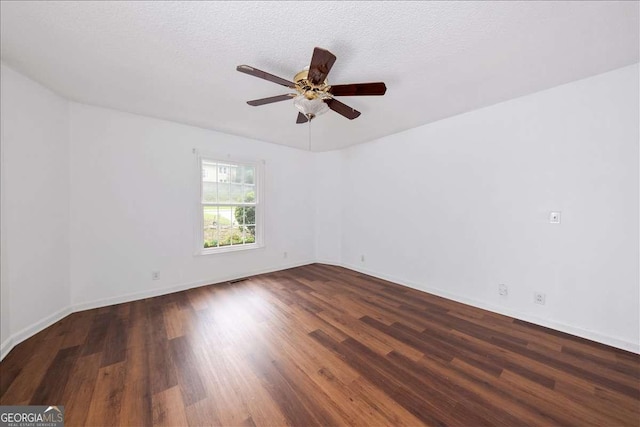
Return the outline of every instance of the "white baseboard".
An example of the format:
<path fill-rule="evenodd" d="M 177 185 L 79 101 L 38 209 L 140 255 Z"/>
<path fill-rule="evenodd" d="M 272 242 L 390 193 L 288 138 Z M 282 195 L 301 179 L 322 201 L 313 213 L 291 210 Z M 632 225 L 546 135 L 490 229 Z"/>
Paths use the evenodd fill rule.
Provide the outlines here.
<path fill-rule="evenodd" d="M 315 261 L 314 262 L 314 263 L 323 264 L 341 267 L 348 268 L 338 261 L 333 260 L 329 260 L 319 259 Z"/>
<path fill-rule="evenodd" d="M 72 312 L 71 307 L 66 307 L 58 311 L 13 334 L 0 345 L 0 360 L 2 360 L 9 352 L 13 347 L 60 320 L 68 315 Z"/>
<path fill-rule="evenodd" d="M 341 266 L 358 272 L 406 286 L 410 288 L 442 297 L 451 300 L 482 309 L 500 314 L 573 335 L 621 349 L 635 353 L 640 355 L 640 344 L 628 341 L 569 325 L 545 319 L 496 306 L 480 301 L 421 284 L 414 283 L 388 275 L 365 269 L 359 266 L 355 265 L 342 264 Z M 333 266 L 338 264 L 329 263 Z"/>
<path fill-rule="evenodd" d="M 169 294 L 185 290 L 207 285 L 226 282 L 244 277 L 254 276 L 306 265 L 314 263 L 316 261 L 307 261 L 287 264 L 272 268 L 249 271 L 240 275 L 230 275 L 218 277 L 214 279 L 205 279 L 163 288 L 146 290 L 146 291 L 132 293 L 120 296 L 101 299 L 87 302 L 77 303 L 72 306 L 73 312 L 108 306 L 148 298 Z"/>
<path fill-rule="evenodd" d="M 12 335 L 1 344 L 0 349 L 0 361 L 18 344 L 72 313 L 96 308 L 164 295 L 189 289 L 207 285 L 226 282 L 244 277 L 259 275 L 315 263 L 312 259 L 308 261 L 291 263 L 278 266 L 278 267 L 249 271 L 240 275 L 232 275 L 217 277 L 213 279 L 205 279 L 158 289 L 151 289 L 146 291 L 133 293 L 121 296 L 108 298 L 75 304 L 64 308 L 42 319 Z"/>

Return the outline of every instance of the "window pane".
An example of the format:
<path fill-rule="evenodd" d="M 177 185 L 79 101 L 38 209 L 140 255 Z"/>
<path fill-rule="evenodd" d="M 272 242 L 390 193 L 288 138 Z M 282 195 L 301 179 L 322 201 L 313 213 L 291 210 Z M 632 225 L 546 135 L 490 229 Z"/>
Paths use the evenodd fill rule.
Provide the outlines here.
<path fill-rule="evenodd" d="M 229 227 L 232 225 L 233 221 L 232 211 L 232 207 L 228 206 L 221 206 L 217 208 L 219 209 L 218 213 L 218 218 L 217 218 L 219 226 Z"/>
<path fill-rule="evenodd" d="M 255 183 L 255 168 L 254 166 L 246 165 L 242 165 L 243 174 L 243 182 L 246 184 L 254 185 Z"/>
<path fill-rule="evenodd" d="M 230 182 L 240 184 L 243 182 L 243 170 L 242 166 L 238 165 L 231 165 L 230 168 Z"/>
<path fill-rule="evenodd" d="M 230 244 L 230 239 L 232 224 L 232 208 L 227 206 L 219 207 L 218 223 L 219 235 L 219 246 L 225 246 Z"/>
<path fill-rule="evenodd" d="M 217 212 L 218 208 L 214 206 L 207 206 L 203 207 L 203 224 L 205 227 L 210 226 L 214 226 L 216 225 L 217 217 L 218 213 Z"/>
<path fill-rule="evenodd" d="M 201 166 L 202 178 L 202 202 L 213 203 L 217 202 L 217 167 L 216 163 L 209 162 L 207 161 L 203 161 Z"/>
<path fill-rule="evenodd" d="M 256 201 L 255 192 L 255 186 L 251 185 L 246 185 L 245 183 L 243 190 L 244 196 L 242 201 L 245 203 L 253 203 Z"/>
<path fill-rule="evenodd" d="M 244 184 L 243 191 L 243 203 L 251 203 L 256 201 L 255 187 L 255 183 L 254 179 L 255 175 L 255 167 L 248 165 L 243 165 L 243 180 Z"/>
<path fill-rule="evenodd" d="M 203 160 L 202 163 L 202 174 L 203 178 L 209 179 L 215 181 L 216 177 L 217 167 L 217 163 L 211 161 Z"/>
<path fill-rule="evenodd" d="M 234 225 L 242 225 L 244 222 L 244 215 L 243 208 L 241 207 L 237 207 L 237 205 L 234 209 L 233 213 Z"/>
<path fill-rule="evenodd" d="M 249 206 L 247 207 L 243 207 L 244 213 L 243 217 L 244 221 L 243 225 L 255 225 L 256 209 L 254 206 Z"/>
<path fill-rule="evenodd" d="M 218 233 L 216 229 L 212 229 L 208 230 L 205 230 L 204 237 L 204 243 L 203 247 L 206 248 L 214 248 L 218 246 Z"/>
<path fill-rule="evenodd" d="M 231 245 L 234 245 L 243 244 L 243 240 L 242 231 L 238 226 L 236 226 L 232 228 L 230 242 L 231 240 Z"/>
<path fill-rule="evenodd" d="M 204 248 L 217 247 L 219 238 L 218 237 L 217 214 L 217 207 L 208 207 L 203 207 L 203 227 L 204 243 L 203 241 Z"/>
<path fill-rule="evenodd" d="M 245 230 L 245 243 L 255 243 L 255 226 L 246 226 L 244 232 Z"/>
<path fill-rule="evenodd" d="M 232 201 L 230 198 L 230 185 L 227 181 L 224 182 L 220 181 L 222 182 L 218 182 L 218 202 L 221 203 L 228 203 Z"/>
<path fill-rule="evenodd" d="M 202 197 L 202 201 L 206 203 L 217 203 L 217 182 L 209 182 L 203 181 L 202 190 L 203 192 Z"/>
<path fill-rule="evenodd" d="M 230 184 L 231 194 L 231 201 L 234 203 L 241 203 L 243 200 L 243 185 L 240 183 L 232 183 Z"/>
<path fill-rule="evenodd" d="M 244 215 L 243 208 L 241 207 L 233 207 L 233 225 L 242 225 L 244 222 Z"/>

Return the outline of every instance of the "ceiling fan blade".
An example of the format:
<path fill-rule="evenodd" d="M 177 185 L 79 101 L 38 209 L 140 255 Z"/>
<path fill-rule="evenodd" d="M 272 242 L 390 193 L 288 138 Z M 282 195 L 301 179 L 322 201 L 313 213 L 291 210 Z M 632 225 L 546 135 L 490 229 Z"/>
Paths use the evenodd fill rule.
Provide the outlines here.
<path fill-rule="evenodd" d="M 309 68 L 308 79 L 314 84 L 320 84 L 324 81 L 336 60 L 336 58 L 330 51 L 317 47 L 315 47 Z"/>
<path fill-rule="evenodd" d="M 284 79 L 263 71 L 257 69 L 247 65 L 239 65 L 236 70 L 246 74 L 247 74 L 270 81 L 293 89 L 296 85 L 292 82 Z"/>
<path fill-rule="evenodd" d="M 382 82 L 376 82 L 374 83 L 360 83 L 339 85 L 331 86 L 329 93 L 335 96 L 365 96 L 384 95 L 386 91 L 386 85 Z"/>
<path fill-rule="evenodd" d="M 354 109 L 335 99 L 328 99 L 324 101 L 328 106 L 329 108 L 338 113 L 351 120 L 352 120 L 360 116 L 361 114 L 360 112 Z"/>
<path fill-rule="evenodd" d="M 281 95 L 265 98 L 248 101 L 246 103 L 252 106 L 258 106 L 273 103 L 292 99 L 296 95 L 294 94 L 284 94 L 286 95 Z"/>
<path fill-rule="evenodd" d="M 300 112 L 299 111 L 296 122 L 298 124 L 305 123 L 309 121 L 307 117 L 303 114 Z"/>

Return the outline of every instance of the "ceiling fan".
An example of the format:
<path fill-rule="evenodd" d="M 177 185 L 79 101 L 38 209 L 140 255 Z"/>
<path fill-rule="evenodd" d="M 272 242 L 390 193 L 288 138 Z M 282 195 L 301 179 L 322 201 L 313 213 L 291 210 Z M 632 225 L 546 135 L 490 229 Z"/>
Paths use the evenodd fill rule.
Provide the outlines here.
<path fill-rule="evenodd" d="M 330 109 L 351 120 L 360 116 L 360 112 L 335 99 L 334 96 L 360 96 L 385 95 L 386 87 L 383 82 L 347 84 L 330 86 L 327 81 L 327 77 L 337 57 L 327 50 L 317 47 L 314 50 L 310 65 L 295 75 L 292 82 L 247 65 L 241 65 L 237 67 L 237 71 L 270 81 L 295 90 L 297 92 L 254 100 L 246 102 L 252 106 L 258 106 L 293 99 L 295 105 L 300 111 L 297 118 L 296 123 L 305 123 Z"/>

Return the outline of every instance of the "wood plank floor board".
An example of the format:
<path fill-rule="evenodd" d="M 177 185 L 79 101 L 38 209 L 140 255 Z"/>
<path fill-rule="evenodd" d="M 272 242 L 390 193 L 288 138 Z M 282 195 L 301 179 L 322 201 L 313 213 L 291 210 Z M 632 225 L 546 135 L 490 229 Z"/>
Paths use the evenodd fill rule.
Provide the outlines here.
<path fill-rule="evenodd" d="M 123 394 L 125 387 L 125 376 L 126 370 L 125 361 L 120 363 L 108 365 L 99 369 L 95 386 L 85 422 L 89 426 L 116 426 L 126 422 L 120 418 Z"/>
<path fill-rule="evenodd" d="M 102 353 L 104 349 L 108 330 L 108 326 L 113 315 L 111 312 L 101 312 L 103 313 L 96 314 L 93 319 L 89 330 L 86 336 L 86 340 L 82 347 L 84 356 L 96 353 Z"/>
<path fill-rule="evenodd" d="M 313 337 L 344 360 L 348 364 L 356 369 L 369 381 L 423 422 L 428 425 L 448 425 L 445 421 L 454 407 L 453 402 L 445 402 L 439 406 L 435 406 L 431 399 L 423 399 L 416 395 L 417 391 L 412 391 L 386 370 L 381 370 L 372 367 L 367 358 L 345 345 L 334 341 L 320 330 L 310 333 Z M 368 352 L 369 357 L 376 353 Z"/>
<path fill-rule="evenodd" d="M 56 355 L 64 337 L 57 336 L 57 338 L 43 339 L 44 334 L 39 334 L 37 337 L 43 340 L 37 345 L 30 347 L 31 355 L 25 355 L 22 361 L 23 367 L 19 373 L 8 386 L 5 392 L 0 398 L 0 404 L 4 405 L 19 404 L 11 402 L 23 402 L 27 405 L 37 391 L 42 379 L 46 374 Z M 0 375 L 2 375 L 4 362 L 0 362 Z"/>
<path fill-rule="evenodd" d="M 188 423 L 185 407 L 179 387 L 175 386 L 157 393 L 153 395 L 152 400 L 153 425 L 171 427 L 187 425 Z"/>
<path fill-rule="evenodd" d="M 505 370 L 501 375 L 501 379 L 508 384 L 510 384 L 519 389 L 526 395 L 529 400 L 536 402 L 538 406 L 547 407 L 557 413 L 561 411 L 571 415 L 572 420 L 582 425 L 594 425 L 599 426 L 612 424 L 613 420 L 601 416 L 595 411 L 588 407 L 577 404 L 571 399 L 566 396 L 555 393 L 550 393 L 539 385 L 523 377 Z"/>
<path fill-rule="evenodd" d="M 222 426 L 227 425 L 222 422 L 218 416 L 217 409 L 216 410 L 217 405 L 215 399 L 211 397 L 205 399 L 197 402 L 185 408 L 185 413 L 187 420 L 187 424 L 191 426 Z M 277 424 L 281 426 L 285 424 Z"/>
<path fill-rule="evenodd" d="M 383 417 L 383 421 L 369 423 L 364 425 L 414 426 L 421 425 L 421 421 L 394 400 L 389 398 L 383 391 L 365 379 L 361 377 L 346 386 L 361 399 L 368 407 L 371 412 L 370 416 Z"/>
<path fill-rule="evenodd" d="M 56 402 L 60 401 L 71 371 L 79 355 L 79 346 L 60 349 L 51 363 L 31 398 L 30 405 L 44 405 L 48 402 Z"/>
<path fill-rule="evenodd" d="M 139 344 L 128 347 L 127 350 L 125 381 L 120 410 L 119 418 L 123 424 L 139 426 L 151 425 L 153 415 L 151 385 L 150 383 L 149 366 L 147 362 L 147 349 L 143 340 Z"/>
<path fill-rule="evenodd" d="M 495 405 L 502 405 L 522 420 L 522 424 L 527 425 L 555 426 L 560 425 L 576 425 L 569 414 L 563 413 L 548 405 L 538 406 L 539 401 L 528 395 L 515 386 L 503 382 L 482 370 L 455 358 L 450 365 L 442 370 L 445 378 L 481 396 L 485 396 Z M 419 362 L 437 372 L 442 367 L 432 360 L 424 359 Z"/>
<path fill-rule="evenodd" d="M 150 378 L 151 394 L 155 394 L 174 387 L 178 385 L 176 367 L 173 361 L 169 345 L 169 341 L 164 324 L 163 310 L 158 300 L 151 299 L 148 307 L 145 322 L 147 329 L 145 336 L 146 341 L 145 343 L 149 369 L 148 374 Z"/>
<path fill-rule="evenodd" d="M 250 356 L 250 361 L 252 368 L 255 373 L 262 381 L 264 386 L 282 411 L 290 425 L 318 425 L 319 421 L 313 415 L 305 405 L 298 395 L 296 391 L 286 379 L 281 376 L 280 372 L 273 366 L 272 361 L 262 355 L 254 354 Z"/>
<path fill-rule="evenodd" d="M 365 378 L 370 379 L 375 375 L 384 378 L 389 382 L 394 382 L 395 391 L 428 402 L 423 409 L 431 416 L 448 425 L 456 423 L 451 416 L 458 400 L 447 393 L 432 382 L 428 381 L 428 378 L 415 371 L 410 372 L 395 364 L 388 362 L 388 358 L 379 355 L 355 339 L 349 338 L 340 344 L 344 351 L 348 351 L 365 361 L 364 365 L 368 367 L 363 372 Z M 461 407 L 455 414 L 464 425 L 483 425 L 487 423 L 468 407 Z"/>
<path fill-rule="evenodd" d="M 71 314 L 15 347 L 0 364 L 0 404 L 64 404 L 67 426 L 95 425 L 292 426 L 334 425 L 453 426 L 640 426 L 640 355 L 462 304 L 336 266 L 314 264 L 256 276 L 232 283 L 220 283 L 166 295 Z"/>
<path fill-rule="evenodd" d="M 64 319 L 68 321 L 69 328 L 64 336 L 64 340 L 61 345 L 61 348 L 64 348 L 78 346 L 82 346 L 87 338 L 91 324 L 90 319 L 94 315 L 91 310 L 73 313 Z"/>
<path fill-rule="evenodd" d="M 619 413 L 624 412 L 628 413 L 629 417 L 625 417 L 625 420 L 634 419 L 640 411 L 640 404 L 635 400 L 606 389 L 600 388 L 596 386 L 595 389 L 595 395 L 597 398 L 595 405 L 609 407 L 611 410 Z"/>
<path fill-rule="evenodd" d="M 238 358 L 236 352 L 232 351 L 223 351 L 223 357 L 226 366 L 230 374 L 236 378 L 236 384 L 238 395 L 242 397 L 244 406 L 247 410 L 253 423 L 259 425 L 287 425 L 286 419 L 279 407 L 267 391 L 262 385 L 259 378 L 250 370 L 246 369 L 247 365 L 247 358 Z"/>
<path fill-rule="evenodd" d="M 61 398 L 57 403 L 65 402 L 65 424 L 71 426 L 82 426 L 87 425 L 86 420 L 91 403 L 100 367 L 100 363 L 102 355 L 98 352 L 87 356 L 82 356 L 76 359 L 73 369 L 70 373 Z M 51 403 L 50 401 L 45 403 Z"/>
<path fill-rule="evenodd" d="M 228 359 L 224 355 L 224 350 L 220 348 L 204 352 L 203 347 L 199 347 L 200 351 L 194 351 L 198 360 L 199 370 L 206 388 L 208 396 L 206 400 L 210 409 L 200 408 L 200 414 L 213 413 L 214 418 L 220 421 L 220 425 L 229 426 L 239 425 L 251 415 L 245 401 L 252 396 L 243 396 L 238 385 L 240 379 L 228 373 L 232 370 L 228 366 Z M 236 358 L 243 363 L 244 370 L 247 372 L 251 371 L 251 364 L 245 359 L 244 352 Z M 186 409 L 188 409 L 204 401 L 200 401 Z"/>
<path fill-rule="evenodd" d="M 102 356 L 101 366 L 106 366 L 126 360 L 127 338 L 128 330 L 127 326 L 129 322 L 127 318 L 123 318 L 122 313 L 115 312 L 110 321 L 105 339 L 105 346 Z"/>
<path fill-rule="evenodd" d="M 595 387 L 591 387 L 590 389 L 586 389 L 583 387 L 576 387 L 575 384 L 558 381 L 555 386 L 555 390 L 569 397 L 573 401 L 579 404 L 599 413 L 603 416 L 613 420 L 617 420 L 620 425 L 624 425 L 624 420 L 633 418 L 633 414 L 626 410 L 625 406 L 616 406 L 603 404 L 603 403 L 595 394 Z"/>
<path fill-rule="evenodd" d="M 327 404 L 321 405 L 329 409 L 334 418 L 353 425 L 371 425 L 372 417 L 368 416 L 366 410 L 361 410 L 362 402 L 358 400 L 357 396 L 353 396 L 345 385 L 350 383 L 358 378 L 357 372 L 353 370 L 348 370 L 341 366 L 339 359 L 334 357 L 330 353 L 319 346 L 314 346 L 315 341 L 306 335 L 298 334 L 295 338 L 296 345 L 293 345 L 283 337 L 278 345 L 282 350 L 280 360 L 289 365 L 290 369 L 280 369 L 286 378 L 292 374 L 296 376 L 288 379 L 289 383 L 296 384 L 306 384 L 306 388 L 317 388 L 321 393 L 310 393 L 315 400 L 323 399 Z M 377 419 L 377 425 L 382 420 Z"/>
<path fill-rule="evenodd" d="M 614 380 L 605 376 L 597 374 L 587 368 L 580 367 L 564 361 L 560 360 L 555 357 L 532 350 L 525 347 L 514 345 L 498 338 L 492 338 L 492 341 L 499 345 L 500 347 L 509 349 L 511 351 L 522 355 L 531 359 L 537 360 L 547 365 L 555 367 L 566 372 L 574 374 L 574 375 L 588 380 L 605 387 L 619 392 L 640 401 L 640 390 L 637 386 L 635 387 Z"/>
<path fill-rule="evenodd" d="M 518 373 L 551 389 L 553 388 L 554 383 L 553 379 L 528 367 L 513 362 L 499 354 L 492 353 L 490 348 L 480 346 L 470 341 L 463 340 L 457 335 L 450 332 L 443 332 L 432 329 L 423 331 L 420 335 L 423 339 L 432 343 L 431 345 L 439 348 L 447 354 L 494 375 L 499 376 L 503 369 L 510 369 Z M 413 333 L 410 329 L 401 324 L 393 325 L 398 329 L 404 330 L 404 333 Z"/>
<path fill-rule="evenodd" d="M 514 365 L 532 372 L 535 375 L 540 375 L 549 378 L 558 379 L 570 383 L 576 387 L 586 390 L 594 387 L 594 384 L 583 378 L 578 376 L 570 375 L 555 367 L 547 365 L 537 360 L 529 359 L 521 355 L 499 347 L 492 347 L 491 344 L 471 336 L 454 331 L 450 334 L 462 339 L 471 349 L 473 344 L 490 359 L 495 361 L 503 366 Z"/>
<path fill-rule="evenodd" d="M 539 337 L 504 326 L 500 326 L 498 330 L 507 333 L 514 335 L 523 341 L 527 342 L 526 347 L 533 352 L 540 352 L 543 354 L 548 354 L 561 361 L 565 361 L 575 365 L 578 364 L 583 366 L 587 369 L 603 375 L 612 377 L 617 381 L 633 386 L 636 385 L 640 377 L 640 373 L 636 366 L 622 364 L 618 362 L 613 351 L 604 355 L 592 348 L 589 353 L 583 348 L 579 350 L 566 345 L 555 345 L 549 342 L 545 342 L 544 337 Z M 548 352 L 548 348 L 556 351 Z"/>

